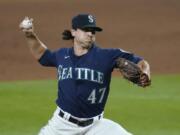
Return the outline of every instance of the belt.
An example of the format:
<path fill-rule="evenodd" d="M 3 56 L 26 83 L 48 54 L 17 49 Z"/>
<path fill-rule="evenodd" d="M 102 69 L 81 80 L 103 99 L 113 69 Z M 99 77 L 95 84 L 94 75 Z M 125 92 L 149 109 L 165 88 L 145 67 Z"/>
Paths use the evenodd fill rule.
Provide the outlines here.
<path fill-rule="evenodd" d="M 75 118 L 74 118 L 71 116 L 70 115 L 68 119 L 65 120 L 69 120 L 68 121 L 73 123 L 79 126 L 84 127 L 89 125 L 93 123 L 94 119 L 93 118 L 86 120 L 79 120 Z M 60 110 L 59 112 L 59 116 L 63 118 L 64 118 L 65 113 L 64 112 Z"/>

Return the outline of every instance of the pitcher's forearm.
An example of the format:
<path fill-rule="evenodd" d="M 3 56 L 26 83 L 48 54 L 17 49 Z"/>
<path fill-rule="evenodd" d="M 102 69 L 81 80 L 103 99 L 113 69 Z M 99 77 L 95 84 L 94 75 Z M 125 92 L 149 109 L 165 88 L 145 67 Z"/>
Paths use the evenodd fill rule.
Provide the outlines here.
<path fill-rule="evenodd" d="M 43 44 L 45 43 L 42 43 L 34 32 L 30 33 L 25 33 L 25 37 L 26 35 L 28 45 L 33 56 L 38 60 L 39 60 L 46 50 L 47 49 L 46 45 Z"/>
<path fill-rule="evenodd" d="M 24 33 L 27 40 L 28 45 L 33 56 L 34 56 L 38 61 L 47 49 L 47 47 L 41 42 L 36 34 L 35 35 L 33 23 L 33 19 L 28 17 L 25 17 L 22 22 L 21 22 L 19 26 L 20 28 Z"/>

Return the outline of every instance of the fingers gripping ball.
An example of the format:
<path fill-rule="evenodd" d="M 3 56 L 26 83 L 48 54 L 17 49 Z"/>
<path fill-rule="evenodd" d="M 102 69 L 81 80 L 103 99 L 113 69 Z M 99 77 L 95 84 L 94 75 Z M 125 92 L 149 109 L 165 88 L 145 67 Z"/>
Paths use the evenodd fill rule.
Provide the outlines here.
<path fill-rule="evenodd" d="M 139 86 L 144 87 L 149 86 L 151 82 L 148 77 L 148 76 L 143 73 L 139 66 L 132 62 L 123 58 L 118 58 L 117 60 L 117 64 L 121 73 L 122 74 L 124 78 L 133 83 L 138 85 Z"/>

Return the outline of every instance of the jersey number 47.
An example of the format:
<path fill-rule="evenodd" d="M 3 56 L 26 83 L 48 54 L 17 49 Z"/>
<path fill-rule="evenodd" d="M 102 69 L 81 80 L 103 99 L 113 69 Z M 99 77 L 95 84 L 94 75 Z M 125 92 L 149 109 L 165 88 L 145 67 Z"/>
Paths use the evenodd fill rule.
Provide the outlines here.
<path fill-rule="evenodd" d="M 102 88 L 98 90 L 94 89 L 92 91 L 88 98 L 88 102 L 89 101 L 92 103 L 90 104 L 102 103 L 103 99 L 105 94 L 106 88 Z M 100 98 L 98 99 L 97 100 L 97 95 L 98 95 L 100 94 L 100 97 L 98 96 Z"/>

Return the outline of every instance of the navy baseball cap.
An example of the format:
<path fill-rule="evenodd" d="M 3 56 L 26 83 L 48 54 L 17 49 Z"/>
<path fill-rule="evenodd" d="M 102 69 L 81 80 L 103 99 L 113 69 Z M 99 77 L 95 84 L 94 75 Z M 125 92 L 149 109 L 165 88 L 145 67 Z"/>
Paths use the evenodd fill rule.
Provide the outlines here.
<path fill-rule="evenodd" d="M 99 31 L 99 32 L 103 30 L 102 28 L 96 26 L 96 21 L 95 17 L 90 14 L 80 14 L 78 15 L 74 17 L 73 16 L 72 23 L 72 28 L 76 30 L 78 28 L 83 30 L 87 29 L 91 29 L 95 31 Z"/>

